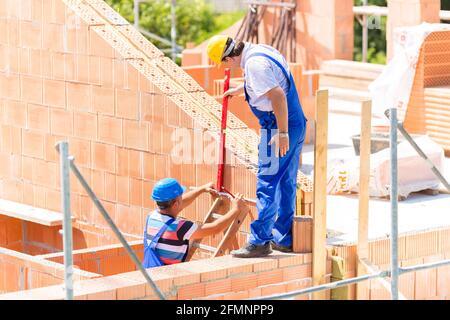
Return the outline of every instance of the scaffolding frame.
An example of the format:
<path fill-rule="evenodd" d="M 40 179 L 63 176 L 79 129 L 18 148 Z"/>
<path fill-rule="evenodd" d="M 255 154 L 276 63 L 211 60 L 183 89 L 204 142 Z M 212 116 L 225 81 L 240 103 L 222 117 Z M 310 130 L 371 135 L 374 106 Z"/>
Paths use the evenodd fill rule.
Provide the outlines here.
<path fill-rule="evenodd" d="M 72 239 L 71 219 L 70 208 L 70 197 L 69 172 L 72 171 L 105 220 L 124 248 L 131 259 L 155 293 L 161 300 L 166 300 L 164 295 L 152 279 L 137 257 L 120 231 L 113 221 L 110 216 L 81 173 L 75 163 L 75 158 L 69 155 L 68 148 L 68 142 L 61 140 L 55 147 L 60 154 L 61 175 L 62 189 L 62 206 L 64 215 L 63 224 L 64 245 L 63 247 L 64 253 L 65 275 L 65 282 L 66 300 L 73 300 L 73 282 L 72 278 L 73 270 Z"/>

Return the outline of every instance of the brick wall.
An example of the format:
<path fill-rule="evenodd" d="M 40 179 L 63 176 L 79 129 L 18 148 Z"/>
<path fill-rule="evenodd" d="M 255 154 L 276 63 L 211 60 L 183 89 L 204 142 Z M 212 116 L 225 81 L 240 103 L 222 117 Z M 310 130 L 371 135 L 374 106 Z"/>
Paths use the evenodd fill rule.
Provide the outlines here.
<path fill-rule="evenodd" d="M 311 285 L 311 254 L 294 255 L 290 254 L 278 254 L 266 258 L 250 259 L 234 259 L 230 256 L 189 262 L 181 264 L 150 269 L 149 272 L 152 278 L 168 299 L 217 299 L 242 299 L 285 292 L 304 288 Z M 136 271 L 112 276 L 78 282 L 74 284 L 75 299 L 156 299 L 155 295 L 145 281 L 141 273 Z M 0 299 L 64 299 L 59 285 L 12 294 L 2 295 Z M 330 260 L 327 265 L 328 278 L 331 271 L 331 265 Z M 299 297 L 299 299 L 306 299 L 309 297 Z"/>
<path fill-rule="evenodd" d="M 64 265 L 34 257 L 3 248 L 0 248 L 0 293 L 4 293 L 31 289 L 49 286 L 64 283 Z M 74 281 L 79 281 L 99 277 L 100 275 L 75 269 L 73 277 Z"/>
<path fill-rule="evenodd" d="M 449 240 L 450 234 L 450 229 L 439 229 L 429 231 L 412 233 L 400 235 L 399 240 L 399 261 L 402 267 L 437 261 L 450 258 L 450 244 Z M 431 269 L 405 274 L 400 277 L 399 290 L 404 294 L 407 299 L 443 299 L 448 298 L 448 288 L 450 288 L 450 267 L 443 267 L 436 269 Z M 390 243 L 389 239 L 377 239 L 369 242 L 369 261 L 375 265 L 381 270 L 390 270 Z M 344 245 L 342 246 L 333 246 L 336 255 L 344 258 L 345 264 L 345 278 L 351 278 L 356 276 L 356 245 Z M 358 299 L 389 299 L 389 293 L 382 289 L 377 281 L 373 280 L 362 284 L 363 291 L 358 293 Z M 356 299 L 356 284 L 349 287 L 349 299 Z"/>
<path fill-rule="evenodd" d="M 216 179 L 216 163 L 202 161 L 178 164 L 171 155 L 175 143 L 171 136 L 180 129 L 192 136 L 203 138 L 204 145 L 212 145 L 212 150 L 196 151 L 196 156 L 211 152 L 214 159 L 221 112 L 220 105 L 211 97 L 190 77 L 168 59 L 102 1 L 60 0 L 20 1 L 22 10 L 18 10 L 17 0 L 0 2 L 1 31 L 0 36 L 0 52 L 2 56 L 0 68 L 0 162 L 0 197 L 55 211 L 60 211 L 60 184 L 58 155 L 54 147 L 57 141 L 68 140 L 71 153 L 84 176 L 123 233 L 141 236 L 146 213 L 154 207 L 149 194 L 156 180 L 171 176 L 188 186 L 199 185 Z M 257 134 L 245 132 L 245 124 L 231 114 L 230 119 L 234 124 L 228 134 L 229 163 L 225 180 L 227 189 L 254 197 L 257 148 Z M 78 181 L 71 175 L 71 208 L 77 222 L 101 229 L 100 234 L 108 234 L 106 223 L 93 206 Z M 210 199 L 203 197 L 184 212 L 184 217 L 201 222 L 210 204 Z M 93 246 L 111 243 L 94 235 L 91 242 Z M 301 175 L 299 182 L 309 191 L 312 187 L 312 183 Z M 247 221 L 240 239 L 242 245 L 249 225 Z M 192 153 L 197 146 L 192 143 Z"/>
<path fill-rule="evenodd" d="M 138 270 L 121 243 L 116 245 L 111 245 L 94 248 L 91 248 L 73 251 L 73 259 L 75 267 L 82 270 L 106 276 Z M 142 240 L 129 242 L 130 246 L 137 256 L 142 262 L 143 256 L 143 245 Z M 62 251 L 61 253 L 40 256 L 40 258 L 59 263 L 64 263 L 64 255 Z"/>

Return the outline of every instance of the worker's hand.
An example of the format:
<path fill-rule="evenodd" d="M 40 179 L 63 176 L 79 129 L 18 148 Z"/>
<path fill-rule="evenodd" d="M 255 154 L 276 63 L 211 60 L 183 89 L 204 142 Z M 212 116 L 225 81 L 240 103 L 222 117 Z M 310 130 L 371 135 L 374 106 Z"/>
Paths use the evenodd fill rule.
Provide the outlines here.
<path fill-rule="evenodd" d="M 275 144 L 275 153 L 276 157 L 281 156 L 279 157 L 284 157 L 287 153 L 289 150 L 289 135 L 287 134 L 283 134 L 277 133 L 279 134 L 274 135 L 271 140 L 270 139 L 269 145 Z"/>
<path fill-rule="evenodd" d="M 223 94 L 223 98 L 229 97 L 230 99 L 234 96 L 238 95 L 240 91 L 240 89 L 238 88 L 232 88 L 228 90 Z"/>
<path fill-rule="evenodd" d="M 210 182 L 200 187 L 201 190 L 203 190 L 203 192 L 208 192 L 213 195 L 217 194 L 217 190 L 214 189 L 215 186 L 213 182 Z"/>
<path fill-rule="evenodd" d="M 248 207 L 244 199 L 242 194 L 238 193 L 237 193 L 235 197 L 231 201 L 231 208 L 232 210 L 236 210 L 239 212 L 241 212 L 247 209 L 248 209 Z"/>

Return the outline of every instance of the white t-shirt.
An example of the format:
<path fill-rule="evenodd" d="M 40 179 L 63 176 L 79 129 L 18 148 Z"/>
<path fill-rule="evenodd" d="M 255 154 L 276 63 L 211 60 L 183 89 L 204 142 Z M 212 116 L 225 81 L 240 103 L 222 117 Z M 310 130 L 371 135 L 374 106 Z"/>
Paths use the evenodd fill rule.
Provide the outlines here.
<path fill-rule="evenodd" d="M 259 56 L 253 57 L 247 61 L 248 57 L 255 53 L 265 53 L 277 60 L 287 71 L 289 75 L 290 73 L 288 65 L 285 59 L 275 48 L 265 45 L 257 45 L 249 43 L 245 43 L 245 47 L 242 54 L 241 66 L 244 70 L 244 74 L 246 83 L 246 87 L 249 98 L 250 105 L 262 111 L 274 111 L 270 100 L 264 95 L 270 90 L 278 86 L 282 88 L 287 96 L 289 89 L 289 82 L 286 78 L 282 70 L 271 60 L 266 57 Z"/>

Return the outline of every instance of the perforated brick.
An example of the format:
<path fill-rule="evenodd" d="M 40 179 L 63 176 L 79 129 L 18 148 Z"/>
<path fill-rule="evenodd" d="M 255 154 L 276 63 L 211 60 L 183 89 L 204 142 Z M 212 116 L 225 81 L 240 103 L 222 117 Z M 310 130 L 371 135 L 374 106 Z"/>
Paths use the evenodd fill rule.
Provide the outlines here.
<path fill-rule="evenodd" d="M 85 0 L 86 4 L 87 3 L 104 18 L 111 24 L 116 26 L 129 25 L 128 21 L 125 19 L 113 9 L 103 0 Z"/>
<path fill-rule="evenodd" d="M 203 91 L 203 88 L 190 76 L 182 69 L 175 63 L 170 59 L 166 57 L 161 57 L 163 58 L 158 58 L 154 60 L 155 63 L 159 68 L 170 76 L 188 92 L 196 92 Z"/>
<path fill-rule="evenodd" d="M 172 95 L 180 93 L 180 90 L 174 86 L 172 80 L 166 75 L 158 68 L 147 63 L 143 61 L 134 60 L 130 60 L 130 65 L 134 66 L 138 71 L 152 83 L 163 93 L 167 95 Z"/>
<path fill-rule="evenodd" d="M 148 40 L 137 30 L 133 27 L 129 25 L 124 25 L 122 26 L 118 26 L 117 29 L 118 31 L 128 38 L 128 40 L 136 46 L 144 54 L 150 59 L 156 59 L 165 55 L 155 46 Z"/>
<path fill-rule="evenodd" d="M 94 26 L 105 25 L 105 20 L 104 20 L 98 16 L 98 15 L 92 8 L 78 0 L 63 0 L 66 4 L 75 14 L 77 16 L 83 20 L 84 22 L 90 26 Z"/>
<path fill-rule="evenodd" d="M 90 29 L 94 31 L 114 48 L 121 57 L 125 59 L 144 59 L 144 55 L 135 48 L 128 42 L 126 41 L 124 37 L 119 34 L 113 27 L 109 26 L 95 26 Z"/>

